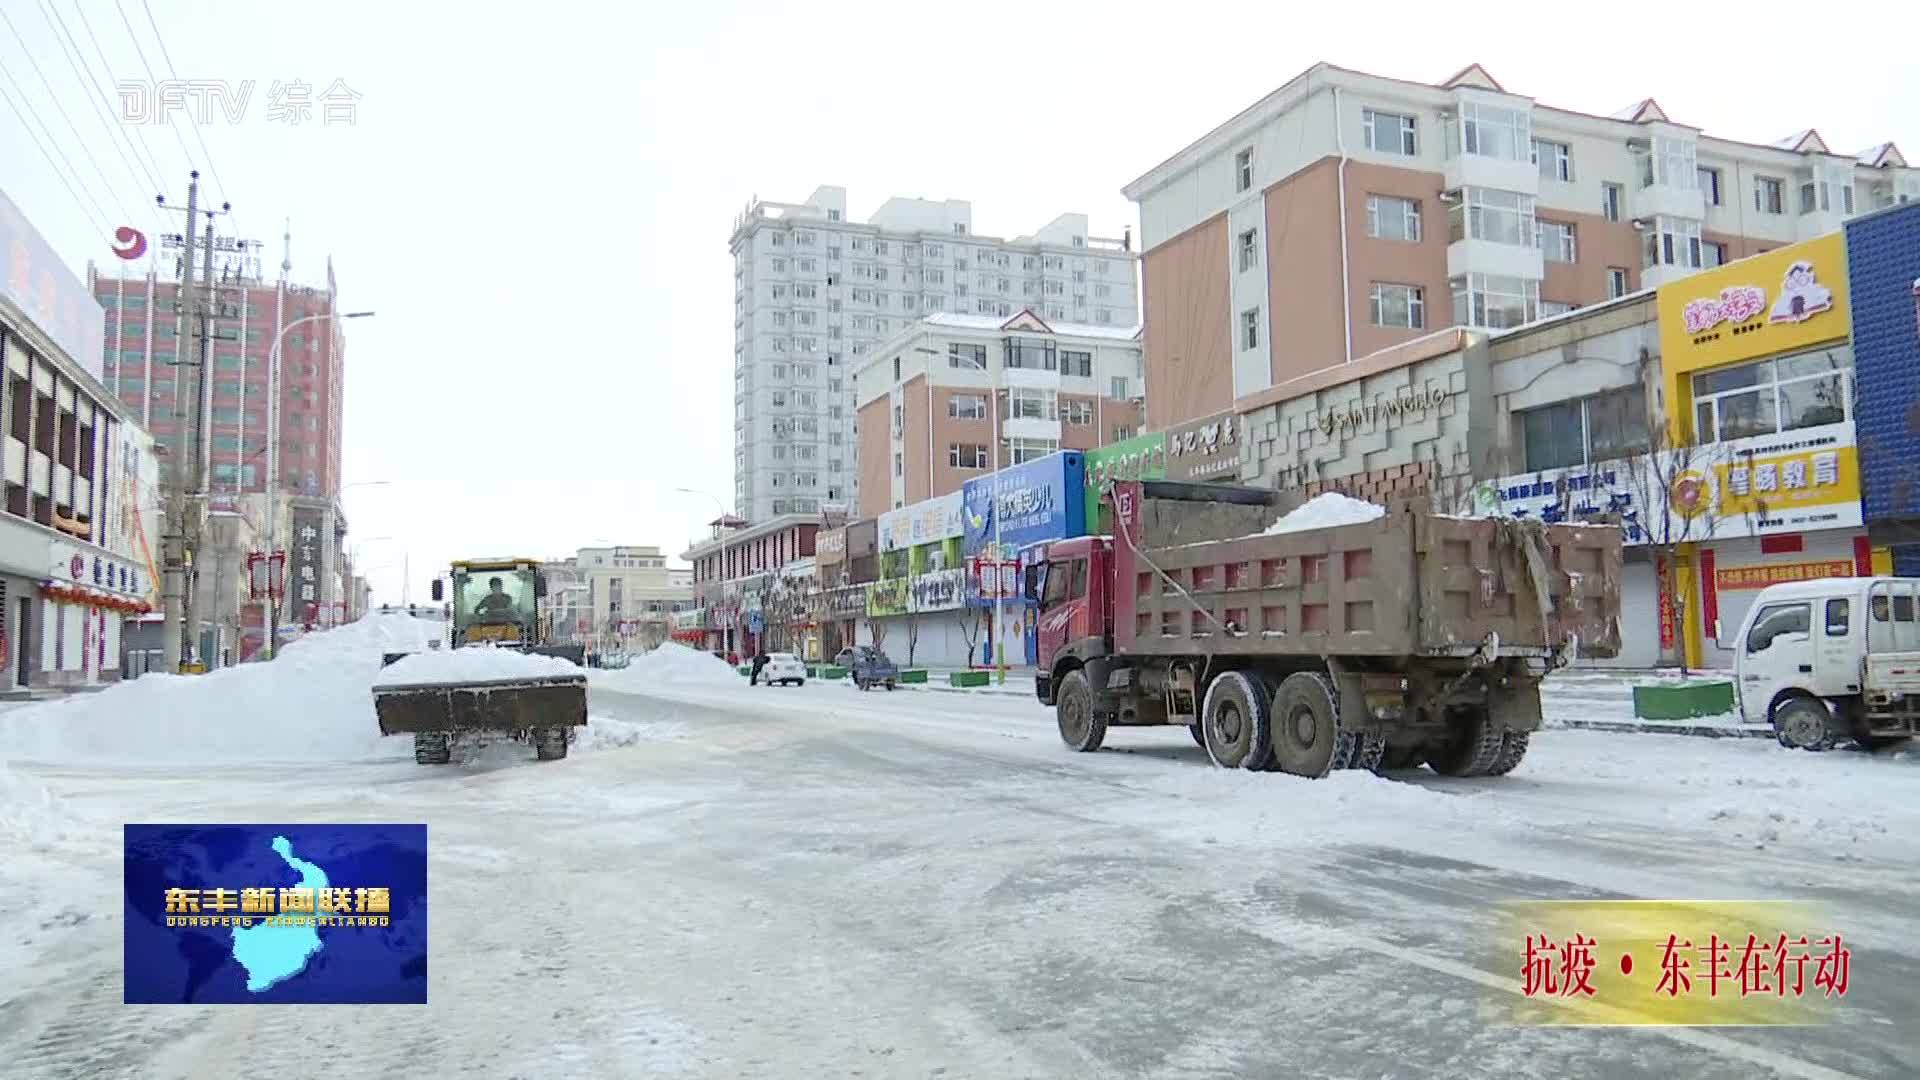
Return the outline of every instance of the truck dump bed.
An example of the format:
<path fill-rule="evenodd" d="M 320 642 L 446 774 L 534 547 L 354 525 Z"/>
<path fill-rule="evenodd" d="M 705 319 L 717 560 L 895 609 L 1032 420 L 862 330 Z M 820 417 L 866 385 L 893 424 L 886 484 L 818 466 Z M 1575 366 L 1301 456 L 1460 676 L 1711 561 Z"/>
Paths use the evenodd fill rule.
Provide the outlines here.
<path fill-rule="evenodd" d="M 1116 484 L 1111 491 L 1115 524 L 1114 648 L 1145 655 L 1469 655 L 1496 634 L 1501 655 L 1546 655 L 1576 634 L 1581 657 L 1610 657 L 1618 654 L 1622 545 L 1620 529 L 1603 525 L 1553 525 L 1505 518 L 1461 518 L 1436 515 L 1417 502 L 1400 503 L 1379 520 L 1264 536 L 1292 500 L 1282 493 L 1262 489 L 1149 481 Z"/>

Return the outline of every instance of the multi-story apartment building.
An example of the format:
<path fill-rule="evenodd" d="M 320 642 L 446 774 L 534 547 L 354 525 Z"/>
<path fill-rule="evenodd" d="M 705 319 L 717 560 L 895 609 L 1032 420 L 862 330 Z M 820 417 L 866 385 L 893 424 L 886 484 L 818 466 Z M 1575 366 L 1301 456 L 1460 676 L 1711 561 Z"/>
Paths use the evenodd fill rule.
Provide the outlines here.
<path fill-rule="evenodd" d="M 346 524 L 340 505 L 345 334 L 331 259 L 327 260 L 325 287 L 294 284 L 285 260 L 278 281 L 265 281 L 254 258 L 227 258 L 212 286 L 213 309 L 201 403 L 205 418 L 201 451 L 213 507 L 233 509 L 249 517 L 263 543 L 290 552 L 289 572 L 302 580 L 289 582 L 287 620 L 314 623 L 324 611 L 344 611 L 351 603 L 339 571 Z M 190 332 L 179 306 L 179 281 L 152 267 L 139 276 L 109 276 L 89 265 L 90 290 L 105 312 L 102 382 L 149 429 L 164 454 L 173 455 L 191 438 L 191 357 L 182 355 Z M 241 654 L 250 652 L 260 628 L 255 622 Z"/>
<path fill-rule="evenodd" d="M 693 607 L 693 591 L 689 575 L 669 569 L 658 546 L 618 546 L 580 548 L 574 563 L 587 590 L 587 614 L 595 631 L 630 637 L 644 624 L 654 624 L 660 629 L 659 640 L 664 640 L 669 615 Z"/>
<path fill-rule="evenodd" d="M 755 201 L 735 220 L 731 240 L 735 281 L 735 506 L 750 520 L 852 506 L 858 485 L 851 371 L 906 324 L 934 312 L 1009 318 L 1028 307 L 1043 319 L 1119 328 L 1137 326 L 1136 261 L 1129 235 L 1117 240 L 1091 236 L 1085 214 L 1063 214 L 1033 234 L 1009 239 L 974 235 L 969 202 L 890 198 L 865 222 L 847 221 L 845 189 L 824 185 L 800 205 Z"/>
<path fill-rule="evenodd" d="M 1920 176 L 1891 144 L 1840 154 L 1812 130 L 1766 145 L 1713 136 L 1671 118 L 1650 98 L 1605 117 L 1549 106 L 1506 89 L 1477 64 L 1436 85 L 1374 76 L 1319 63 L 1125 187 L 1140 209 L 1149 426 L 1167 427 L 1449 326 L 1501 329 L 1666 282 L 1718 264 L 1830 232 L 1854 214 L 1920 197 Z"/>
<path fill-rule="evenodd" d="M 871 516 L 959 490 L 967 479 L 1068 449 L 1084 450 L 1130 438 L 1142 428 L 1144 371 L 1138 327 L 1049 322 L 1029 308 L 1011 317 L 939 313 L 911 322 L 864 357 L 854 374 L 858 422 L 859 513 Z"/>

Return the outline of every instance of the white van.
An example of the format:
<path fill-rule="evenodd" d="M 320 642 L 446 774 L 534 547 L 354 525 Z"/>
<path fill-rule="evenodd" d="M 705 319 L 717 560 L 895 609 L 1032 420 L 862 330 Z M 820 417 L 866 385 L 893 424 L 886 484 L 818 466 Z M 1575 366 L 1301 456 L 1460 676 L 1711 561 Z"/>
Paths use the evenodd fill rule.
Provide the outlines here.
<path fill-rule="evenodd" d="M 1920 734 L 1920 578 L 1854 577 L 1777 584 L 1762 590 L 1751 606 L 1737 637 L 1730 644 L 1737 650 L 1736 687 L 1742 718 L 1750 723 L 1770 723 L 1781 745 L 1820 751 L 1851 739 L 1870 749 Z"/>

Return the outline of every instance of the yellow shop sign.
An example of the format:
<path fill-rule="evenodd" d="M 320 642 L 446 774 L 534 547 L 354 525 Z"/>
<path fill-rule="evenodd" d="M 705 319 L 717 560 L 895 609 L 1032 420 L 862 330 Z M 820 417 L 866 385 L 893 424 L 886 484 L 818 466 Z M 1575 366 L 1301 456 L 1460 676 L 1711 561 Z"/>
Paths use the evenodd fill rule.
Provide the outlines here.
<path fill-rule="evenodd" d="M 1663 366 L 1668 377 L 1811 346 L 1850 335 L 1850 317 L 1844 236 L 1836 233 L 1739 260 L 1658 288 L 1657 301 Z"/>

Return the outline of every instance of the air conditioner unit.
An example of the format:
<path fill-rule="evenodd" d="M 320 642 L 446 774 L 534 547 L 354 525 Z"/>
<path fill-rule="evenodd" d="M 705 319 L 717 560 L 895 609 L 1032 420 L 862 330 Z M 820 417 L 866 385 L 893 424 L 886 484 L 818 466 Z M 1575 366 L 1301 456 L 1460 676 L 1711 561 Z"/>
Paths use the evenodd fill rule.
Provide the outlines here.
<path fill-rule="evenodd" d="M 1636 231 L 1643 232 L 1652 227 L 1652 223 L 1649 219 L 1643 218 L 1632 218 L 1630 224 Z"/>
<path fill-rule="evenodd" d="M 1461 198 L 1461 194 L 1459 189 L 1448 189 L 1440 192 L 1438 196 L 1440 202 L 1449 204 L 1459 202 Z"/>

